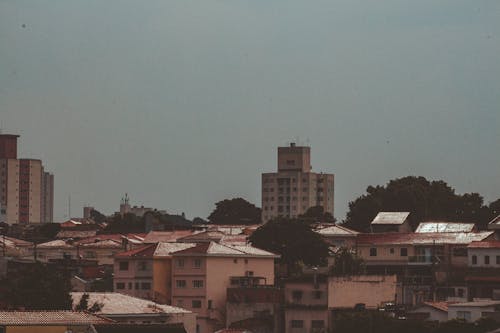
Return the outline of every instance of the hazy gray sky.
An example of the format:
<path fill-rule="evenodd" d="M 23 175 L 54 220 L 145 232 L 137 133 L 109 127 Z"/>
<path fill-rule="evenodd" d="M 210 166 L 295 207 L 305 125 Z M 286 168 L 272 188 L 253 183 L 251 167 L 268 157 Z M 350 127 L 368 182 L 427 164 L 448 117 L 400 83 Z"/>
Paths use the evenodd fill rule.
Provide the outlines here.
<path fill-rule="evenodd" d="M 276 147 L 297 138 L 311 144 L 313 170 L 336 173 L 336 218 L 343 219 L 349 202 L 364 192 L 368 185 L 384 184 L 390 179 L 411 174 L 445 180 L 460 193 L 474 191 L 483 194 L 488 202 L 500 197 L 500 0 L 363 0 L 150 0 L 146 1 L 108 0 L 0 0 L 0 116 L 5 132 L 21 134 L 20 156 L 44 159 L 46 167 L 56 175 L 56 220 L 65 219 L 68 194 L 72 199 L 72 216 L 81 215 L 81 207 L 87 203 L 108 214 L 118 209 L 120 198 L 127 191 L 133 204 L 141 204 L 206 218 L 218 200 L 240 196 L 260 206 L 260 173 L 276 170 Z"/>

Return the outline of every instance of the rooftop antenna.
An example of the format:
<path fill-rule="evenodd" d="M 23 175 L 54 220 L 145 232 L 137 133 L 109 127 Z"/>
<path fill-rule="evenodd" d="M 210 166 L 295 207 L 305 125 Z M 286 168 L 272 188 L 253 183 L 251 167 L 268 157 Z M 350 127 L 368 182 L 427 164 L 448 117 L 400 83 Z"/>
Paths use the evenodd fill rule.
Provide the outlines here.
<path fill-rule="evenodd" d="M 71 196 L 69 193 L 68 198 L 68 218 L 71 219 Z"/>

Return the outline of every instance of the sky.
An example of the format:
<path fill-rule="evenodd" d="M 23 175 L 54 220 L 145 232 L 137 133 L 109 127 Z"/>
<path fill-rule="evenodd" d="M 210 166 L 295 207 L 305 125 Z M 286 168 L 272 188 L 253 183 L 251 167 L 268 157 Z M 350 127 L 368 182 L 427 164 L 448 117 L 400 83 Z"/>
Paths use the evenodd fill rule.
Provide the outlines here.
<path fill-rule="evenodd" d="M 128 192 L 131 203 L 206 218 L 219 200 L 240 196 L 260 206 L 260 173 L 276 171 L 276 148 L 293 141 L 311 146 L 313 170 L 335 174 L 335 217 L 342 221 L 350 202 L 365 192 L 367 185 L 382 185 L 395 178 L 411 175 L 444 180 L 460 193 L 479 192 L 488 203 L 500 197 L 500 2 L 496 0 L 369 0 L 154 0 L 142 1 L 120 0 L 0 0 L 0 123 L 4 133 L 20 134 L 19 156 L 43 159 L 46 168 L 55 174 L 55 219 L 60 222 L 68 217 L 68 199 L 71 195 L 71 216 L 82 216 L 82 207 L 89 204 L 107 215 L 118 210 L 121 197 Z"/>

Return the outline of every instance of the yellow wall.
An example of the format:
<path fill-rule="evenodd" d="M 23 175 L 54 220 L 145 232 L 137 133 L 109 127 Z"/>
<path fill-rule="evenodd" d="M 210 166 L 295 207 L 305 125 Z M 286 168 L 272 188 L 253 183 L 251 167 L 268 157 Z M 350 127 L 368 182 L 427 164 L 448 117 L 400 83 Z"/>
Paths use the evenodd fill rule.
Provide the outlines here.
<path fill-rule="evenodd" d="M 153 259 L 153 290 L 155 298 L 158 302 L 170 304 L 171 300 L 172 292 L 171 273 L 172 269 L 172 257 L 158 257 Z"/>

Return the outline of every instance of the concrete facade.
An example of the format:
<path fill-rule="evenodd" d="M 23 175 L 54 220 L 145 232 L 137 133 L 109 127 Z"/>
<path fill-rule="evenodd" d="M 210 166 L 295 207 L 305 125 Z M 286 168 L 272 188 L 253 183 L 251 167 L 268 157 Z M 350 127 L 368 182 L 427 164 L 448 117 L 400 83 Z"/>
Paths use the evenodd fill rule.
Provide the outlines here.
<path fill-rule="evenodd" d="M 0 204 L 5 212 L 5 222 L 9 224 L 21 224 L 53 222 L 53 202 L 54 180 L 53 175 L 44 171 L 41 160 L 31 159 L 17 159 L 17 152 L 12 151 L 17 148 L 17 136 L 7 135 L 0 135 Z"/>
<path fill-rule="evenodd" d="M 288 147 L 278 147 L 278 171 L 275 173 L 262 173 L 262 221 L 266 222 L 273 218 L 280 216 L 289 217 L 295 217 L 306 212 L 308 208 L 315 206 L 322 206 L 325 212 L 334 213 L 334 174 L 315 173 L 311 172 L 310 157 L 310 147 L 299 147 L 293 143 Z"/>

